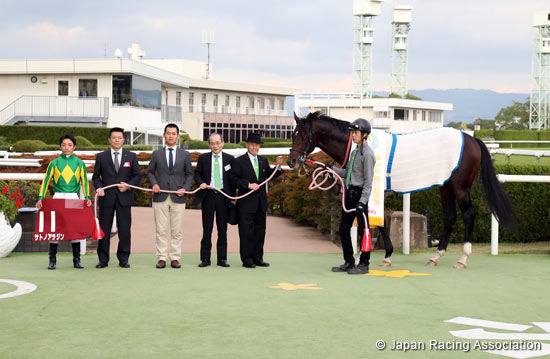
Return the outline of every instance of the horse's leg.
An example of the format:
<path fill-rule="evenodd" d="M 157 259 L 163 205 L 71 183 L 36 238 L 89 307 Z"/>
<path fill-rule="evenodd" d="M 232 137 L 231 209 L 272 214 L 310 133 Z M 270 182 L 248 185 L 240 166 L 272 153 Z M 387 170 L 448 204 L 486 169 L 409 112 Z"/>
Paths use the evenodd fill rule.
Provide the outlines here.
<path fill-rule="evenodd" d="M 379 226 L 378 229 L 383 239 L 385 248 L 385 256 L 384 260 L 380 263 L 380 266 L 391 266 L 392 263 L 390 258 L 393 252 L 393 246 L 388 234 L 386 228 L 382 226 Z"/>
<path fill-rule="evenodd" d="M 430 258 L 426 264 L 426 266 L 436 266 L 440 257 L 441 257 L 445 254 L 449 239 L 452 232 L 453 225 L 455 224 L 457 217 L 455 198 L 454 194 L 451 188 L 450 181 L 440 189 L 441 201 L 444 213 L 444 228 L 442 237 L 438 245 L 438 250 L 436 254 L 431 258 Z"/>
<path fill-rule="evenodd" d="M 464 224 L 465 229 L 464 234 L 464 243 L 463 254 L 454 267 L 458 269 L 462 269 L 466 268 L 467 264 L 467 260 L 469 256 L 472 252 L 472 245 L 473 233 L 475 217 L 475 209 L 472 204 L 470 195 L 469 191 L 465 190 L 460 190 L 456 195 L 458 204 L 460 209 L 462 213 Z"/>

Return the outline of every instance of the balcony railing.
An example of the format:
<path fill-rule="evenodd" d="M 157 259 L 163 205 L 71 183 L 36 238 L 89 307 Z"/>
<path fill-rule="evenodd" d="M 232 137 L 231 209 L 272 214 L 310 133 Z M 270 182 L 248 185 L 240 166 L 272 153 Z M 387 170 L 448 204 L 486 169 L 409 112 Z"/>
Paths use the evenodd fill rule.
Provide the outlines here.
<path fill-rule="evenodd" d="M 274 109 L 269 108 L 265 109 L 246 107 L 235 107 L 222 105 L 216 106 L 211 106 L 204 104 L 199 104 L 197 105 L 187 105 L 181 107 L 182 111 L 190 113 L 192 112 L 205 113 L 235 114 L 259 115 L 278 116 L 287 116 L 286 110 Z"/>
<path fill-rule="evenodd" d="M 107 119 L 109 112 L 109 99 L 105 97 L 81 97 L 59 96 L 21 96 L 10 104 L 0 111 L 0 125 L 6 123 L 17 116 L 56 117 L 87 117 L 103 119 Z"/>

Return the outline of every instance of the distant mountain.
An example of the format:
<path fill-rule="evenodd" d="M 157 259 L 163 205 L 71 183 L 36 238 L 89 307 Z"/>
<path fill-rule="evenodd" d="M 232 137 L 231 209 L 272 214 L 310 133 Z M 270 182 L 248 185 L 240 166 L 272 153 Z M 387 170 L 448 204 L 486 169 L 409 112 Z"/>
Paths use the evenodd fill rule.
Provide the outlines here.
<path fill-rule="evenodd" d="M 477 118 L 488 119 L 493 119 L 497 114 L 501 108 L 512 105 L 514 101 L 525 102 L 530 94 L 514 93 L 500 93 L 489 90 L 459 89 L 440 90 L 432 89 L 424 90 L 410 90 L 409 93 L 419 97 L 425 101 L 444 102 L 453 104 L 453 111 L 449 111 L 445 113 L 445 123 L 454 122 L 461 122 L 470 123 Z M 387 96 L 387 93 L 376 93 Z"/>

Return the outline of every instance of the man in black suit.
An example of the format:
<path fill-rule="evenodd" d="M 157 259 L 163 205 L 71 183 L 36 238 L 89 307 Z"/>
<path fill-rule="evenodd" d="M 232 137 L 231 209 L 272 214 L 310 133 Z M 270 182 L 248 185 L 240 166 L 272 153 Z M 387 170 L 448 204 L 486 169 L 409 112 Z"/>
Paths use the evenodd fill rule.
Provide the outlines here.
<path fill-rule="evenodd" d="M 117 252 L 120 267 L 130 268 L 129 259 L 131 248 L 131 207 L 134 203 L 134 192 L 127 184 L 137 186 L 141 178 L 140 170 L 137 157 L 134 153 L 122 148 L 124 141 L 124 133 L 123 129 L 116 127 L 110 130 L 109 135 L 110 149 L 97 154 L 92 180 L 96 189 L 96 194 L 99 198 L 99 220 L 100 226 L 106 236 L 99 240 L 97 252 L 99 261 L 95 268 L 103 268 L 108 266 L 111 230 L 114 216 L 116 214 L 119 241 Z M 110 188 L 104 191 L 102 187 L 118 183 L 118 186 Z"/>
<path fill-rule="evenodd" d="M 247 152 L 243 155 L 236 158 L 233 163 L 233 169 L 231 175 L 231 180 L 233 184 L 239 191 L 239 196 L 252 190 L 254 191 L 248 196 L 237 201 L 237 209 L 239 216 L 239 223 L 238 223 L 240 242 L 240 253 L 243 266 L 247 268 L 254 268 L 257 266 L 268 267 L 270 264 L 263 260 L 263 250 L 266 228 L 267 202 L 267 185 L 260 187 L 260 183 L 266 180 L 273 173 L 274 169 L 270 167 L 268 160 L 264 157 L 258 155 L 259 150 L 262 143 L 260 135 L 255 133 L 250 133 L 246 140 Z M 273 178 L 280 176 L 283 172 L 280 168 Z M 282 163 L 282 157 L 278 156 L 277 161 L 278 165 Z"/>
<path fill-rule="evenodd" d="M 221 135 L 217 133 L 213 133 L 209 136 L 208 141 L 211 152 L 203 154 L 199 156 L 194 176 L 195 181 L 202 190 L 198 192 L 194 199 L 193 204 L 197 204 L 202 203 L 202 214 L 203 236 L 201 242 L 200 261 L 199 267 L 205 267 L 211 264 L 210 260 L 212 244 L 211 237 L 213 228 L 214 214 L 216 214 L 216 222 L 218 234 L 217 247 L 217 265 L 223 267 L 227 267 L 231 266 L 227 263 L 227 228 L 229 209 L 232 204 L 230 200 L 218 191 L 211 189 L 207 189 L 208 186 L 219 188 L 231 196 L 235 196 L 235 190 L 229 180 L 229 175 L 234 157 L 226 153 L 222 153 L 224 142 Z"/>
<path fill-rule="evenodd" d="M 190 153 L 177 146 L 180 135 L 178 126 L 174 124 L 166 124 L 163 135 L 166 146 L 153 152 L 148 169 L 148 178 L 153 190 L 153 205 L 156 228 L 156 252 L 158 260 L 155 268 L 164 269 L 169 256 L 172 268 L 180 268 L 181 248 L 183 235 L 182 230 L 186 199 L 185 192 L 190 190 L 193 176 Z M 178 191 L 176 194 L 168 194 L 160 190 Z M 168 231 L 170 231 L 170 241 L 168 241 Z"/>

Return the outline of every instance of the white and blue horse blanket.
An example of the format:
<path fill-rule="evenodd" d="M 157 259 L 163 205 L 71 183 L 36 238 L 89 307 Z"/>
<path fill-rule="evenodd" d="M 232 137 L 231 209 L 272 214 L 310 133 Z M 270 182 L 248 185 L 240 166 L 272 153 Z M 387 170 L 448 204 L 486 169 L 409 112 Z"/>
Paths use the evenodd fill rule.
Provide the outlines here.
<path fill-rule="evenodd" d="M 386 131 L 386 185 L 385 189 L 399 193 L 409 193 L 424 190 L 436 186 L 443 186 L 451 177 L 459 165 L 462 157 L 464 142 L 463 132 L 452 128 L 444 127 L 406 134 L 393 134 Z"/>

